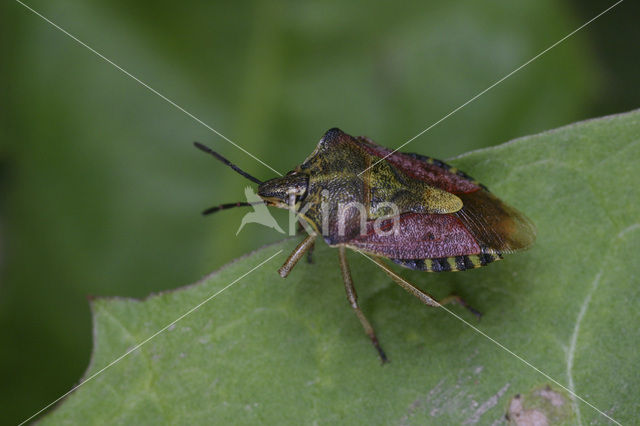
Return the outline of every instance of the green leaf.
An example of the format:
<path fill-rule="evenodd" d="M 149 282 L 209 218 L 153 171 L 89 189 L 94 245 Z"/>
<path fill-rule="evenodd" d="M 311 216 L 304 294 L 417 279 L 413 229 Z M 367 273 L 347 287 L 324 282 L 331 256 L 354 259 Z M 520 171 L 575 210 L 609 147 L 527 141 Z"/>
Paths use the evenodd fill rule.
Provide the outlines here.
<path fill-rule="evenodd" d="M 0 342 L 10 350 L 0 351 L 0 376 L 7 385 L 0 389 L 0 424 L 13 424 L 64 392 L 81 376 L 91 353 L 90 313 L 85 295 L 140 297 L 190 282 L 241 255 L 281 237 L 270 229 L 254 226 L 235 239 L 239 211 L 204 219 L 198 213 L 210 205 L 241 200 L 246 181 L 191 147 L 194 140 L 208 144 L 260 179 L 275 174 L 12 0 L 0 3 L 0 30 L 4 32 L 0 108 Z M 386 146 L 399 145 L 574 30 L 593 15 L 561 1 L 495 0 L 372 2 L 367 0 L 319 2 L 315 1 L 179 2 L 114 0 L 70 1 L 29 0 L 24 2 L 277 170 L 286 171 L 305 158 L 326 129 L 337 126 L 353 134 L 366 134 Z M 634 87 L 635 79 L 626 84 L 608 56 L 596 55 L 599 45 L 610 46 L 593 30 L 613 27 L 618 37 L 621 13 L 611 13 L 574 35 L 412 143 L 413 150 L 442 158 L 595 115 L 603 93 L 618 100 L 607 111 L 625 111 L 611 85 Z M 626 51 L 634 51 L 633 37 L 623 37 L 610 52 L 621 52 L 621 62 L 636 70 Z"/>
<path fill-rule="evenodd" d="M 392 363 L 382 366 L 345 298 L 335 251 L 319 243 L 313 264 L 302 261 L 285 281 L 275 271 L 298 241 L 290 239 L 245 256 L 194 285 L 144 299 L 98 299 L 93 302 L 95 343 L 87 378 L 189 310 L 247 273 L 244 278 L 77 390 L 42 423 L 47 424 L 92 422 L 113 424 L 280 423 L 440 424 L 501 422 L 508 410 L 511 416 L 547 416 L 556 423 L 608 423 L 607 419 L 442 309 L 425 307 L 390 281 L 373 263 L 356 253 L 348 254 L 363 310 L 371 320 Z M 618 421 L 628 423 L 640 415 L 636 397 L 640 392 L 638 332 L 640 225 L 638 161 L 640 157 L 640 110 L 569 126 L 464 155 L 452 162 L 489 186 L 497 195 L 527 213 L 538 226 L 538 240 L 533 248 L 482 269 L 459 273 L 431 274 L 402 270 L 402 275 L 439 298 L 455 291 L 485 314 L 480 323 L 458 306 L 451 310 Z M 264 266 L 248 272 L 275 254 Z"/>

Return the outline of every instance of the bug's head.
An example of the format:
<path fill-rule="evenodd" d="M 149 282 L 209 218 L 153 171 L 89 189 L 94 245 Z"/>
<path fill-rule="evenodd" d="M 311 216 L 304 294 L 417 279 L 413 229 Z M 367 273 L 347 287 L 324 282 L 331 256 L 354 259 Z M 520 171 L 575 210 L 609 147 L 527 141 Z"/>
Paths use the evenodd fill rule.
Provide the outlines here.
<path fill-rule="evenodd" d="M 293 171 L 282 177 L 278 177 L 267 181 L 260 184 L 258 188 L 258 194 L 267 204 L 282 208 L 288 208 L 291 202 L 297 205 L 304 197 L 306 193 L 308 184 L 308 175 L 300 172 Z"/>

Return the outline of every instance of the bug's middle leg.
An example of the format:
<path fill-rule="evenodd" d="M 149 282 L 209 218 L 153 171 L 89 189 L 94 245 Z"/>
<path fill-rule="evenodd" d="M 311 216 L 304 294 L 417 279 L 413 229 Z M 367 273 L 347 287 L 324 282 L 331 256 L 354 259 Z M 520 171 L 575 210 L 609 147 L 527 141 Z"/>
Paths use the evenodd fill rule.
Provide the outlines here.
<path fill-rule="evenodd" d="M 342 275 L 348 300 L 361 323 L 366 333 L 369 337 L 373 345 L 378 352 L 380 358 L 383 364 L 388 361 L 388 360 L 380 345 L 374 330 L 372 326 L 360 308 L 357 301 L 357 294 L 354 287 L 349 267 L 347 262 L 345 250 L 345 246 L 339 246 L 339 258 Z"/>
<path fill-rule="evenodd" d="M 307 261 L 309 264 L 313 264 L 314 263 L 312 255 L 314 250 L 315 243 L 312 243 L 307 251 Z"/>

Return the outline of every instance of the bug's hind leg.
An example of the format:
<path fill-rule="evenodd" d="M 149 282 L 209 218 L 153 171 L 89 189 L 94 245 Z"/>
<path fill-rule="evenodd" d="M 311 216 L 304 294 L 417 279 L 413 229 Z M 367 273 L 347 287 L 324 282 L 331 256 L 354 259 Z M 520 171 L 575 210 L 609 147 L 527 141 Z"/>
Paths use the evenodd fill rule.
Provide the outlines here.
<path fill-rule="evenodd" d="M 413 295 L 419 299 L 427 305 L 435 307 L 439 307 L 440 303 L 435 300 L 432 296 L 416 287 L 397 274 L 388 267 L 380 258 L 374 257 L 369 256 L 363 253 L 363 255 L 371 260 L 375 263 L 394 281 L 408 292 Z"/>
<path fill-rule="evenodd" d="M 307 236 L 294 250 L 289 256 L 285 262 L 278 271 L 281 277 L 286 278 L 297 263 L 308 250 L 313 246 L 317 235 L 313 234 Z"/>
<path fill-rule="evenodd" d="M 357 301 L 357 294 L 354 287 L 349 267 L 347 262 L 345 250 L 344 246 L 339 246 L 339 258 L 342 275 L 348 300 L 361 323 L 366 333 L 369 337 L 373 345 L 377 351 L 382 362 L 383 363 L 387 362 L 388 360 L 380 345 L 372 326 L 360 308 Z"/>
<path fill-rule="evenodd" d="M 442 306 L 443 305 L 451 303 L 459 304 L 470 312 L 475 316 L 476 316 L 478 320 L 482 317 L 482 313 L 468 304 L 467 302 L 458 295 L 453 294 L 446 297 L 439 302 Z"/>
<path fill-rule="evenodd" d="M 459 296 L 455 295 L 451 295 L 438 302 L 432 296 L 416 287 L 394 272 L 379 258 L 365 255 L 375 263 L 394 281 L 410 293 L 427 305 L 435 307 L 439 307 L 445 304 L 452 303 L 457 303 L 464 307 L 479 318 L 481 313 L 469 305 Z"/>

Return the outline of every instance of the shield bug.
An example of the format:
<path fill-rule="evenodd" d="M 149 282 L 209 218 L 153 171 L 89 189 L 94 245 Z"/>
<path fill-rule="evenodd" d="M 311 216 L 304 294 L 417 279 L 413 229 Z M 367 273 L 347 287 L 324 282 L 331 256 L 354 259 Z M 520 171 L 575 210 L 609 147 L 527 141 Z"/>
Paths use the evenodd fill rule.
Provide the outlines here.
<path fill-rule="evenodd" d="M 525 215 L 504 203 L 481 184 L 463 172 L 436 159 L 416 154 L 396 152 L 376 144 L 364 137 L 353 137 L 335 128 L 326 132 L 311 155 L 287 175 L 262 182 L 246 173 L 212 150 L 198 143 L 198 148 L 211 154 L 250 180 L 258 184 L 258 194 L 265 205 L 292 210 L 308 234 L 287 259 L 278 272 L 285 278 L 305 253 L 310 253 L 319 234 L 329 246 L 338 248 L 339 262 L 348 300 L 383 362 L 387 360 L 371 324 L 359 307 L 345 252 L 347 248 L 367 255 L 395 282 L 427 305 L 438 306 L 448 301 L 455 301 L 469 308 L 459 297 L 453 296 L 439 302 L 394 272 L 381 258 L 387 258 L 405 268 L 432 272 L 461 271 L 480 267 L 502 259 L 502 255 L 528 247 L 535 241 L 535 226 Z M 203 214 L 239 206 L 248 206 L 253 203 L 240 202 L 222 205 L 205 210 Z"/>

